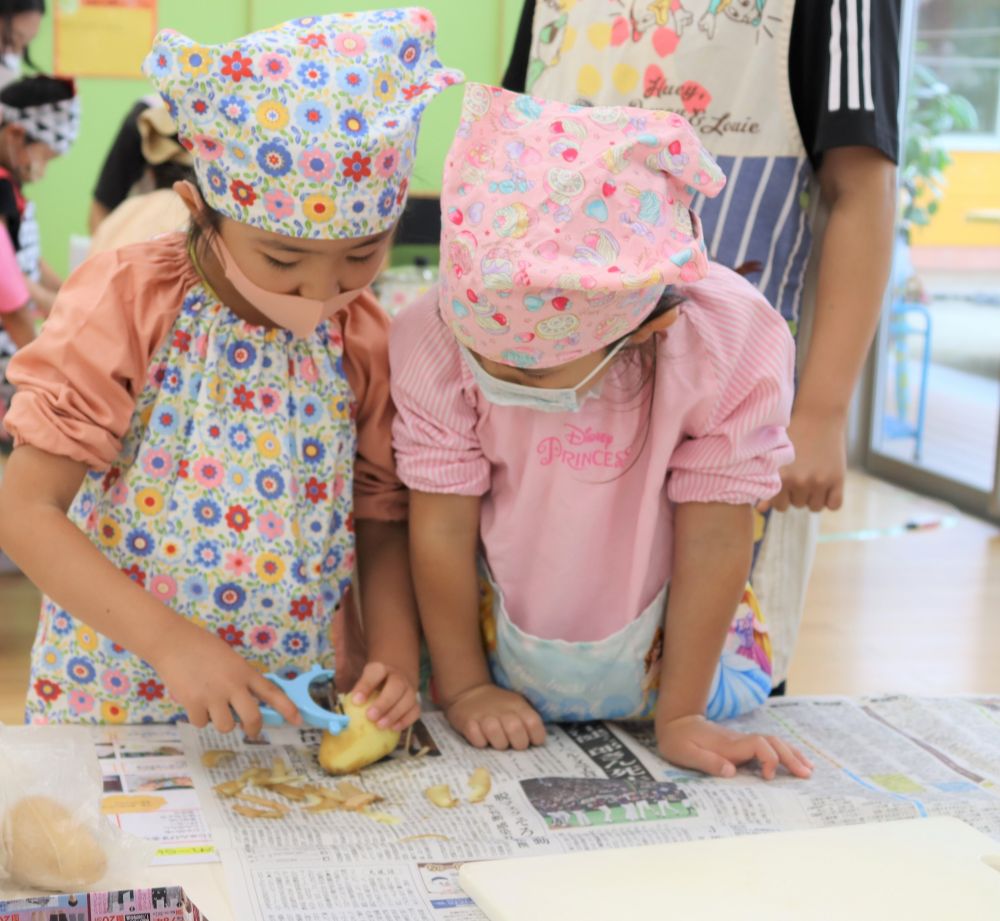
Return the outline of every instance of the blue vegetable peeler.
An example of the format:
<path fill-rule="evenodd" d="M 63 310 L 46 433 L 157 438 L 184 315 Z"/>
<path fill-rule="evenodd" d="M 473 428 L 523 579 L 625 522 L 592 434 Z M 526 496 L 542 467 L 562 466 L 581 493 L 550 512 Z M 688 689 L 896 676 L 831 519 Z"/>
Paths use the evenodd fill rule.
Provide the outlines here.
<path fill-rule="evenodd" d="M 334 671 L 314 665 L 310 670 L 293 678 L 286 678 L 270 673 L 264 676 L 285 692 L 300 712 L 306 725 L 325 730 L 333 735 L 339 735 L 349 724 L 350 718 L 342 713 L 333 712 L 317 703 L 310 692 L 310 687 L 316 682 L 325 681 L 333 688 Z M 274 727 L 286 725 L 285 719 L 271 707 L 262 704 L 261 711 L 265 725 Z M 335 689 L 330 695 L 331 703 L 336 701 Z"/>

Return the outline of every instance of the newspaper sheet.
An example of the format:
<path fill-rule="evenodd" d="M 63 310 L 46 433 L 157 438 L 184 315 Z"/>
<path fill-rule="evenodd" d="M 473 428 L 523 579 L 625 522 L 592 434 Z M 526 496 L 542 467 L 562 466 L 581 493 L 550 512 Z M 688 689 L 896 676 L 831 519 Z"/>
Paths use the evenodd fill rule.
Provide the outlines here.
<path fill-rule="evenodd" d="M 278 820 L 238 815 L 233 800 L 218 797 L 212 787 L 279 758 L 300 783 L 335 786 L 316 765 L 317 732 L 286 729 L 270 732 L 265 743 L 243 743 L 206 731 L 183 730 L 190 766 L 229 879 L 235 918 L 274 921 L 337 921 L 341 919 L 479 921 L 484 917 L 458 887 L 457 872 L 463 862 L 941 815 L 958 817 L 1000 841 L 1000 697 L 929 699 L 885 696 L 865 698 L 787 698 L 732 723 L 742 730 L 782 735 L 805 750 L 817 766 L 808 782 L 784 776 L 765 784 L 749 767 L 731 780 L 715 780 L 673 768 L 657 757 L 651 726 L 586 724 L 551 729 L 547 746 L 524 753 L 476 751 L 452 732 L 440 714 L 426 714 L 410 747 L 427 751 L 419 758 L 400 751 L 351 782 L 383 797 L 374 816 L 337 810 L 314 815 L 295 807 Z M 484 803 L 468 804 L 467 778 L 478 766 L 488 768 L 494 785 Z M 452 809 L 437 808 L 424 795 L 425 788 L 447 783 L 461 803 Z M 212 769 L 201 766 L 201 752 L 230 748 L 236 755 Z M 272 791 L 254 788 L 253 795 L 294 806 Z"/>
<path fill-rule="evenodd" d="M 104 793 L 102 808 L 111 821 L 132 835 L 154 842 L 158 846 L 153 865 L 191 864 L 217 861 L 218 857 L 197 795 L 180 731 L 172 726 L 132 726 L 128 727 L 98 727 L 90 730 L 102 772 Z"/>

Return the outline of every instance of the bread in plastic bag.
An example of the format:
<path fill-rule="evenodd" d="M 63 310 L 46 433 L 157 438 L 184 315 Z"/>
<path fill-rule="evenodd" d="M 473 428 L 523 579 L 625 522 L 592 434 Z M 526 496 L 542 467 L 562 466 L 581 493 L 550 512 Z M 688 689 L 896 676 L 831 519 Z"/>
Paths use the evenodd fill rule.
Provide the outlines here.
<path fill-rule="evenodd" d="M 121 831 L 109 822 L 101 809 L 103 786 L 101 771 L 90 733 L 75 727 L 0 727 L 0 883 L 6 888 L 21 887 L 66 893 L 134 886 L 153 856 L 154 847 Z"/>

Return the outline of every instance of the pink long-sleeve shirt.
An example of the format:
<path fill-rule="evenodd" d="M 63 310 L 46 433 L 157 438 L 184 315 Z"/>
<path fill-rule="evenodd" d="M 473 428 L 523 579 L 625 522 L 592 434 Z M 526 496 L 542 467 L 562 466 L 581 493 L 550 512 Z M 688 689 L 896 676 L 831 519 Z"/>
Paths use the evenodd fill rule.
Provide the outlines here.
<path fill-rule="evenodd" d="M 28 304 L 29 294 L 23 274 L 17 262 L 15 251 L 9 236 L 4 230 L 0 228 L 0 314 L 7 314 L 15 312 Z"/>
<path fill-rule="evenodd" d="M 411 490 L 482 497 L 480 533 L 484 555 L 512 622 L 526 633 L 546 639 L 582 642 L 604 640 L 632 622 L 653 602 L 672 576 L 674 504 L 690 502 L 748 504 L 773 496 L 780 488 L 779 469 L 794 457 L 786 432 L 793 393 L 793 342 L 784 320 L 747 281 L 718 265 L 705 280 L 687 287 L 675 324 L 655 337 L 655 377 L 643 390 L 645 368 L 633 357 L 616 360 L 598 390 L 576 413 L 549 413 L 490 404 L 478 389 L 453 337 L 438 315 L 434 293 L 403 313 L 392 325 L 390 347 L 392 393 L 398 412 L 393 431 L 398 474 Z"/>

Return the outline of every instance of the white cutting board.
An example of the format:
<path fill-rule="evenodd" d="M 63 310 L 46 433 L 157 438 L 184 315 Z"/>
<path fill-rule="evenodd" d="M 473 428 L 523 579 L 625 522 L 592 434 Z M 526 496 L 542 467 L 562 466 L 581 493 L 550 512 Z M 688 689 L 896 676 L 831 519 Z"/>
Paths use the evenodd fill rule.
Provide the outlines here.
<path fill-rule="evenodd" d="M 461 870 L 460 883 L 491 921 L 607 921 L 611 919 L 656 919 L 660 921 L 720 921 L 726 919 L 773 921 L 942 921 L 998 921 L 1000 917 L 1000 844 L 956 819 L 934 818 L 870 825 L 762 835 L 535 858 L 466 864 Z"/>

